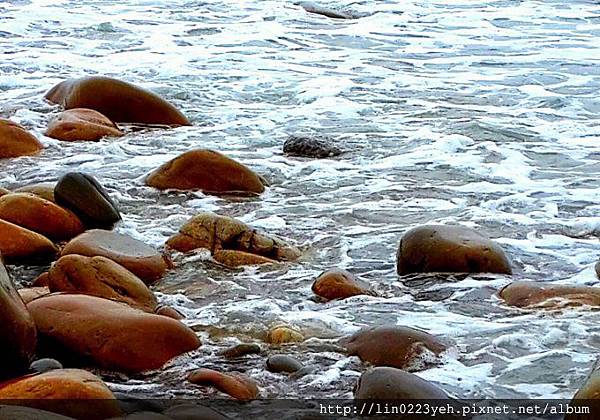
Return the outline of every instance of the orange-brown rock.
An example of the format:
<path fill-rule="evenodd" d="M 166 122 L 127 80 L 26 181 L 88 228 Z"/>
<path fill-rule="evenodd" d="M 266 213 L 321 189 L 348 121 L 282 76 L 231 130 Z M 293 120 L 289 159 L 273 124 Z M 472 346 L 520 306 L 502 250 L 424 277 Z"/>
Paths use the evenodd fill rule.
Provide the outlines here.
<path fill-rule="evenodd" d="M 121 415 L 122 412 L 117 401 L 112 393 L 101 379 L 89 372 L 77 369 L 56 369 L 44 373 L 22 377 L 0 384 L 0 400 L 20 400 L 14 402 L 21 405 L 53 412 L 75 418 L 103 419 Z"/>
<path fill-rule="evenodd" d="M 47 287 L 48 285 L 48 272 L 45 272 L 41 274 L 32 282 L 32 287 Z"/>
<path fill-rule="evenodd" d="M 41 287 L 36 287 L 24 288 L 17 290 L 20 296 L 24 302 L 26 304 L 40 297 L 47 295 L 51 293 L 48 287 L 44 286 L 39 286 Z"/>
<path fill-rule="evenodd" d="M 198 369 L 188 376 L 189 381 L 197 385 L 211 386 L 228 395 L 235 399 L 248 401 L 258 398 L 260 393 L 257 384 L 251 379 L 239 373 L 223 373 L 210 369 Z"/>
<path fill-rule="evenodd" d="M 342 299 L 358 295 L 374 295 L 367 285 L 360 281 L 351 273 L 346 270 L 334 269 L 322 273 L 315 281 L 312 286 L 312 291 L 317 295 L 327 300 Z"/>
<path fill-rule="evenodd" d="M 258 255 L 240 251 L 230 250 L 220 250 L 215 252 L 213 256 L 214 260 L 228 267 L 233 268 L 248 265 L 253 265 L 272 264 L 278 261 Z"/>
<path fill-rule="evenodd" d="M 165 305 L 161 305 L 156 308 L 155 312 L 157 315 L 166 316 L 174 319 L 179 320 L 185 319 L 185 316 L 181 313 L 175 309 L 169 306 Z"/>
<path fill-rule="evenodd" d="M 10 222 L 41 234 L 53 240 L 59 240 L 70 239 L 84 231 L 84 227 L 82 223 L 74 213 L 36 195 L 27 193 L 13 193 L 0 197 L 0 219 Z"/>
<path fill-rule="evenodd" d="M 147 313 L 122 303 L 87 295 L 69 294 L 54 294 L 33 300 L 27 306 L 35 322 L 40 339 L 52 344 L 50 352 L 59 358 L 62 352 L 74 353 L 103 368 L 132 373 L 141 372 L 158 369 L 174 357 L 196 349 L 200 346 L 200 341 L 193 331 L 180 322 L 168 317 Z"/>
<path fill-rule="evenodd" d="M 264 191 L 264 186 L 262 181 L 255 173 L 245 166 L 222 154 L 211 150 L 198 149 L 185 153 L 166 163 L 148 176 L 145 184 L 158 189 L 201 190 L 206 193 L 244 193 L 259 194 Z"/>
<path fill-rule="evenodd" d="M 63 111 L 49 122 L 45 135 L 52 138 L 65 141 L 97 141 L 106 136 L 119 137 L 123 135 L 121 131 L 112 121 L 102 114 L 92 109 L 78 108 Z"/>
<path fill-rule="evenodd" d="M 258 232 L 247 225 L 235 219 L 207 212 L 200 212 L 180 228 L 179 233 L 170 238 L 166 245 L 181 252 L 186 252 L 200 248 L 206 248 L 214 255 L 223 250 L 235 250 L 257 255 L 273 260 L 282 261 L 297 259 L 301 254 L 298 248 L 287 243 L 280 239 Z"/>
<path fill-rule="evenodd" d="M 42 260 L 46 261 L 53 258 L 58 251 L 54 244 L 47 238 L 39 234 L 6 221 L 0 219 L 0 253 L 7 261 L 20 261 L 27 260 L 31 262 Z"/>
<path fill-rule="evenodd" d="M 11 191 L 7 189 L 0 187 L 0 197 L 7 194 L 11 193 Z"/>
<path fill-rule="evenodd" d="M 95 229 L 86 232 L 71 240 L 63 249 L 61 255 L 77 254 L 87 256 L 102 256 L 113 260 L 133 273 L 148 285 L 161 278 L 169 267 L 169 260 L 153 248 L 131 237 L 111 231 Z"/>
<path fill-rule="evenodd" d="M 78 255 L 67 255 L 60 258 L 49 271 L 48 285 L 51 292 L 66 292 L 90 295 L 122 302 L 145 311 L 153 313 L 157 306 L 156 298 L 143 281 L 128 270 L 110 259 L 101 256 L 89 257 Z"/>
<path fill-rule="evenodd" d="M 413 328 L 398 326 L 382 326 L 363 329 L 348 338 L 342 339 L 341 343 L 346 349 L 349 355 L 357 355 L 363 362 L 367 362 L 375 366 L 389 366 L 406 370 L 422 370 L 427 364 L 428 360 L 423 360 L 421 356 L 427 351 L 439 356 L 447 347 L 434 336 L 425 332 Z"/>
<path fill-rule="evenodd" d="M 61 105 L 66 109 L 84 108 L 94 110 L 99 112 L 114 122 L 149 124 L 180 125 L 190 125 L 189 120 L 171 104 L 156 94 L 129 83 L 107 77 L 94 76 L 66 80 L 53 87 L 44 97 L 51 102 Z"/>
<path fill-rule="evenodd" d="M 16 157 L 35 154 L 41 150 L 43 146 L 35 137 L 21 126 L 14 122 L 9 120 L 0 118 L 0 158 L 5 158 Z"/>
<path fill-rule="evenodd" d="M 519 307 L 552 307 L 563 306 L 586 305 L 600 307 L 600 287 L 582 286 L 574 286 L 523 281 L 518 281 L 509 284 L 499 291 L 499 296 L 509 305 Z"/>
<path fill-rule="evenodd" d="M 375 367 L 367 371 L 362 374 L 355 389 L 354 397 L 358 400 L 443 400 L 449 398 L 447 394 L 437 386 L 411 373 L 392 367 Z"/>
<path fill-rule="evenodd" d="M 27 185 L 14 190 L 15 193 L 30 193 L 52 202 L 55 203 L 54 191 L 55 185 L 54 183 L 37 183 L 35 184 Z"/>
<path fill-rule="evenodd" d="M 511 274 L 512 272 L 509 261 L 500 246 L 485 236 L 472 229 L 460 226 L 428 225 L 408 230 L 401 239 L 397 255 L 397 270 L 400 275 L 415 273 L 441 272 L 446 273 L 477 273 L 486 272 L 490 273 Z"/>

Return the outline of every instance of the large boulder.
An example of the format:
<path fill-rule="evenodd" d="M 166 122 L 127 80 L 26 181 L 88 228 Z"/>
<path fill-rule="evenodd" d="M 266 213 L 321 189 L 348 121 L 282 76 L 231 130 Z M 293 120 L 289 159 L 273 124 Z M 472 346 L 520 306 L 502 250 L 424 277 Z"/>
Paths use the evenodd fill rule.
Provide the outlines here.
<path fill-rule="evenodd" d="M 121 131 L 112 121 L 102 114 L 94 110 L 82 108 L 76 108 L 64 111 L 59 114 L 49 122 L 45 135 L 52 138 L 65 141 L 97 141 L 106 136 L 119 137 L 123 135 Z"/>
<path fill-rule="evenodd" d="M 39 261 L 47 261 L 55 257 L 58 251 L 55 245 L 47 238 L 37 233 L 3 220 L 0 220 L 0 254 L 8 261 L 27 261 L 31 263 Z"/>
<path fill-rule="evenodd" d="M 20 296 L 16 290 L 0 258 L 0 356 L 2 367 L 0 370 L 0 378 L 13 375 L 13 374 L 26 371 L 34 355 L 36 346 L 36 331 L 34 322 Z"/>
<path fill-rule="evenodd" d="M 512 272 L 509 261 L 501 247 L 487 237 L 472 229 L 460 226 L 428 225 L 408 230 L 401 239 L 397 255 L 397 270 L 400 275 L 415 273 L 441 272 L 446 273 L 490 273 L 511 274 Z"/>
<path fill-rule="evenodd" d="M 185 153 L 166 163 L 146 177 L 146 184 L 157 189 L 201 190 L 206 193 L 222 194 L 227 193 L 244 193 L 259 194 L 263 192 L 265 188 L 261 178 L 244 165 L 220 153 L 211 150 L 197 149 Z"/>
<path fill-rule="evenodd" d="M 94 76 L 75 79 L 68 79 L 58 84 L 45 94 L 45 98 L 51 102 L 61 105 L 66 109 L 83 108 L 91 109 L 99 112 L 115 122 L 147 124 L 182 125 L 190 125 L 189 120 L 170 103 L 153 93 L 129 83 L 107 77 Z"/>
<path fill-rule="evenodd" d="M 53 294 L 32 301 L 27 306 L 35 322 L 40 338 L 52 356 L 58 356 L 62 354 L 75 355 L 104 368 L 125 372 L 135 373 L 158 369 L 174 357 L 196 349 L 200 346 L 200 341 L 193 331 L 180 322 L 168 317 L 147 313 L 122 303 L 87 295 L 69 294 Z"/>
<path fill-rule="evenodd" d="M 54 195 L 57 203 L 62 206 L 74 212 L 83 222 L 87 228 L 111 229 L 121 220 L 121 216 L 117 206 L 102 186 L 92 176 L 82 173 L 72 172 L 66 174 L 59 179 L 54 189 Z"/>
<path fill-rule="evenodd" d="M 0 118 L 0 158 L 9 158 L 35 154 L 36 153 L 43 149 L 43 145 L 31 134 L 21 126 L 14 122 L 6 119 Z"/>
<path fill-rule="evenodd" d="M 212 369 L 207 369 L 203 368 L 192 372 L 188 377 L 189 381 L 197 385 L 211 386 L 228 395 L 236 399 L 245 401 L 255 399 L 259 397 L 259 391 L 258 387 L 254 381 L 246 376 L 238 373 L 222 373 Z"/>
<path fill-rule="evenodd" d="M 89 257 L 78 255 L 67 255 L 60 258 L 49 271 L 48 286 L 51 292 L 65 292 L 85 294 L 123 302 L 131 306 L 152 313 L 157 309 L 157 298 L 140 279 L 128 270 L 110 259 L 101 256 Z"/>
<path fill-rule="evenodd" d="M 449 398 L 447 394 L 441 389 L 435 385 L 415 375 L 393 367 L 375 367 L 363 373 L 360 378 L 356 387 L 354 397 L 359 400 L 443 400 Z"/>
<path fill-rule="evenodd" d="M 437 356 L 446 349 L 445 345 L 434 336 L 425 332 L 412 328 L 400 326 L 381 326 L 362 329 L 350 337 L 342 339 L 341 343 L 346 349 L 348 354 L 358 356 L 363 362 L 367 362 L 375 366 L 388 366 L 408 370 L 419 370 L 425 367 L 431 361 L 425 356 L 429 353 Z"/>
<path fill-rule="evenodd" d="M 0 197 L 0 219 L 10 222 L 41 234 L 53 240 L 61 240 L 70 239 L 84 231 L 84 227 L 82 223 L 74 213 L 36 195 L 27 193 L 13 193 Z"/>
<path fill-rule="evenodd" d="M 271 260 L 286 261 L 297 259 L 301 253 L 296 247 L 287 243 L 280 239 L 258 232 L 244 223 L 232 218 L 207 212 L 201 212 L 186 223 L 180 228 L 179 233 L 171 237 L 167 242 L 167 246 L 182 252 L 186 252 L 200 248 L 209 249 L 213 255 L 222 250 L 236 250 L 265 257 Z"/>
<path fill-rule="evenodd" d="M 600 287 L 582 286 L 574 286 L 553 284 L 524 281 L 517 281 L 511 283 L 500 290 L 498 295 L 509 305 L 519 307 L 553 307 L 569 305 L 587 305 L 595 307 L 600 307 Z"/>
<path fill-rule="evenodd" d="M 169 267 L 169 260 L 155 249 L 129 236 L 106 230 L 90 230 L 78 236 L 72 240 L 63 248 L 61 256 L 75 254 L 92 257 L 97 256 L 103 256 L 116 262 L 130 271 L 147 284 L 151 283 L 161 278 Z"/>
<path fill-rule="evenodd" d="M 327 300 L 342 299 L 358 295 L 374 295 L 374 292 L 370 290 L 369 286 L 356 278 L 353 274 L 346 270 L 333 269 L 322 273 L 315 281 L 312 286 L 312 291 L 318 296 Z"/>

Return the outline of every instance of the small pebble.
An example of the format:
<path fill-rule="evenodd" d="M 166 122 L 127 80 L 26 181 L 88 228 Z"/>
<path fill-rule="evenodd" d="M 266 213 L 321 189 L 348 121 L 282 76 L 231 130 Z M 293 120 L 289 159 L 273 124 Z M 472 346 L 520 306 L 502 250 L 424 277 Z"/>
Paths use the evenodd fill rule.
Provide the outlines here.
<path fill-rule="evenodd" d="M 268 370 L 275 373 L 285 372 L 289 373 L 293 373 L 299 371 L 303 367 L 302 363 L 298 360 L 292 357 L 284 355 L 273 355 L 267 359 L 266 364 Z"/>

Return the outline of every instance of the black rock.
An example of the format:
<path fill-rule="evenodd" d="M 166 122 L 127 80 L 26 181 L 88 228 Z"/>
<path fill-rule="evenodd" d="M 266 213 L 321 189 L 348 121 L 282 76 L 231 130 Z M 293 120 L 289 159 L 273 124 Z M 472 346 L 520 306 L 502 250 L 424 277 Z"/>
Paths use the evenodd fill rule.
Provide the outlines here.
<path fill-rule="evenodd" d="M 112 229 L 116 223 L 121 220 L 121 216 L 116 205 L 104 189 L 92 176 L 83 173 L 73 172 L 65 175 L 57 182 L 54 192 L 56 203 L 72 211 L 78 216 L 87 228 L 92 229 L 96 228 L 105 229 Z"/>
<path fill-rule="evenodd" d="M 294 358 L 289 356 L 278 354 L 280 355 L 274 355 L 268 358 L 266 362 L 267 369 L 272 372 L 277 373 L 282 372 L 293 373 L 299 371 L 303 366 L 301 362 Z"/>
<path fill-rule="evenodd" d="M 330 139 L 324 138 L 319 138 L 300 136 L 291 136 L 284 142 L 283 151 L 286 154 L 296 156 L 318 158 L 324 158 L 337 156 L 343 153 L 341 149 L 334 145 Z"/>
<path fill-rule="evenodd" d="M 30 366 L 30 371 L 37 373 L 44 373 L 49 371 L 58 369 L 62 369 L 63 367 L 61 363 L 54 359 L 48 358 L 45 358 L 34 361 Z"/>

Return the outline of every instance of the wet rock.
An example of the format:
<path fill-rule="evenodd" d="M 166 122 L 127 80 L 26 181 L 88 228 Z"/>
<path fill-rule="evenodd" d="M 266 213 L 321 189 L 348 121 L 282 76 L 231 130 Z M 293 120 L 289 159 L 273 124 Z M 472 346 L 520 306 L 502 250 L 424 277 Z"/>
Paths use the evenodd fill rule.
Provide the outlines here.
<path fill-rule="evenodd" d="M 0 378 L 9 376 L 13 374 L 25 371 L 34 355 L 36 346 L 36 331 L 34 323 L 21 298 L 15 288 L 0 258 L 0 358 L 2 365 L 2 369 L 0 369 Z"/>
<path fill-rule="evenodd" d="M 54 258 L 58 251 L 54 244 L 47 238 L 39 234 L 6 221 L 0 219 L 0 253 L 8 262 L 21 262 L 26 261 L 31 264 L 37 262 L 48 261 Z"/>
<path fill-rule="evenodd" d="M 157 315 L 166 316 L 176 320 L 180 320 L 185 319 L 185 317 L 182 313 L 175 309 L 169 306 L 165 305 L 161 305 L 156 308 L 155 312 Z"/>
<path fill-rule="evenodd" d="M 14 190 L 15 193 L 30 193 L 52 202 L 55 203 L 54 191 L 55 185 L 54 183 L 37 183 L 35 184 L 27 185 Z"/>
<path fill-rule="evenodd" d="M 55 294 L 37 299 L 27 305 L 37 327 L 40 338 L 44 340 L 52 356 L 71 353 L 88 358 L 100 367 L 130 373 L 142 372 L 160 368 L 171 359 L 184 353 L 194 350 L 200 346 L 200 342 L 194 332 L 180 322 L 167 317 L 147 313 L 130 307 L 121 303 L 86 295 L 68 294 Z"/>
<path fill-rule="evenodd" d="M 267 342 L 273 344 L 282 344 L 299 342 L 304 341 L 304 336 L 298 331 L 286 326 L 275 326 L 268 331 L 267 336 Z"/>
<path fill-rule="evenodd" d="M 251 379 L 239 373 L 223 373 L 210 369 L 199 369 L 188 375 L 188 380 L 196 385 L 211 386 L 228 395 L 235 399 L 242 400 L 252 400 L 259 397 L 259 390 L 257 384 Z"/>
<path fill-rule="evenodd" d="M 54 193 L 58 204 L 72 211 L 83 221 L 87 228 L 92 228 L 111 229 L 121 220 L 121 216 L 115 203 L 101 185 L 91 176 L 83 173 L 71 172 L 60 178 L 55 187 Z"/>
<path fill-rule="evenodd" d="M 422 399 L 437 400 L 448 399 L 447 394 L 441 389 L 435 385 L 415 375 L 393 367 L 375 367 L 362 374 L 359 380 L 354 395 L 355 399 L 362 400 L 403 400 L 407 399 L 414 400 Z"/>
<path fill-rule="evenodd" d="M 123 135 L 121 131 L 112 121 L 102 114 L 94 110 L 81 108 L 76 108 L 62 112 L 51 120 L 48 125 L 45 135 L 52 138 L 65 141 L 97 141 L 106 136 L 119 137 Z"/>
<path fill-rule="evenodd" d="M 56 420 L 73 420 L 73 417 L 68 417 L 47 411 L 28 407 L 9 405 L 0 405 L 0 419 L 7 420 Z"/>
<path fill-rule="evenodd" d="M 14 122 L 6 119 L 0 118 L 0 158 L 9 158 L 35 154 L 36 153 L 43 149 L 43 145 L 31 134 L 21 126 Z"/>
<path fill-rule="evenodd" d="M 147 124 L 182 125 L 190 125 L 189 120 L 171 104 L 157 95 L 132 84 L 107 77 L 93 76 L 76 79 L 68 79 L 58 84 L 45 94 L 45 98 L 51 102 L 61 105 L 66 109 L 85 108 L 97 111 L 115 122 Z"/>
<path fill-rule="evenodd" d="M 220 153 L 210 150 L 198 149 L 187 152 L 164 164 L 146 178 L 146 185 L 159 189 L 200 190 L 206 193 L 223 194 L 247 193 L 256 194 L 262 193 L 265 189 L 262 181 L 255 173 L 242 164 Z"/>
<path fill-rule="evenodd" d="M 84 226 L 77 216 L 71 212 L 55 204 L 36 195 L 28 193 L 13 193 L 0 197 L 0 219 L 10 222 L 45 236 L 53 240 L 61 240 L 70 239 L 84 231 Z"/>
<path fill-rule="evenodd" d="M 346 270 L 334 269 L 322 273 L 315 281 L 312 286 L 312 291 L 317 295 L 327 300 L 342 299 L 358 295 L 372 295 L 374 294 L 365 283 L 361 282 L 351 273 Z"/>
<path fill-rule="evenodd" d="M 36 287 L 24 288 L 17 290 L 22 299 L 25 304 L 26 304 L 40 297 L 50 294 L 48 287 L 43 286 L 41 287 Z"/>
<path fill-rule="evenodd" d="M 161 278 L 169 267 L 168 260 L 156 250 L 140 241 L 128 236 L 110 231 L 104 230 L 90 230 L 76 237 L 67 244 L 62 251 L 61 256 L 73 254 L 83 255 L 91 257 L 96 256 L 102 256 L 111 259 L 124 267 L 140 278 L 144 283 L 149 284 Z"/>
<path fill-rule="evenodd" d="M 251 344 L 243 343 L 232 347 L 222 352 L 221 355 L 227 358 L 238 358 L 250 354 L 260 354 L 261 350 L 260 346 L 256 344 Z"/>
<path fill-rule="evenodd" d="M 58 369 L 35 375 L 30 375 L 0 384 L 0 400 L 19 399 L 19 404 L 34 408 L 41 409 L 76 418 L 97 419 L 103 419 L 121 415 L 121 411 L 114 396 L 101 379 L 87 371 L 76 369 Z"/>
<path fill-rule="evenodd" d="M 43 373 L 58 369 L 64 369 L 61 363 L 54 359 L 46 358 L 42 358 L 44 359 L 39 359 L 30 364 L 30 371 L 37 373 Z"/>
<path fill-rule="evenodd" d="M 49 277 L 48 286 L 51 292 L 66 292 L 84 294 L 122 302 L 145 311 L 153 313 L 157 306 L 157 301 L 155 296 L 148 288 L 144 282 L 128 270 L 110 259 L 101 256 L 89 257 L 78 255 L 66 255 L 58 260 L 49 271 Z"/>
<path fill-rule="evenodd" d="M 48 272 L 45 272 L 41 274 L 32 282 L 32 287 L 47 287 L 48 285 Z"/>
<path fill-rule="evenodd" d="M 247 225 L 235 219 L 206 212 L 200 212 L 180 228 L 179 233 L 170 238 L 166 245 L 181 252 L 186 252 L 200 248 L 209 249 L 213 255 L 222 250 L 235 250 L 262 256 L 276 261 L 296 260 L 300 255 L 300 251 L 295 247 L 279 239 L 258 232 Z"/>
<path fill-rule="evenodd" d="M 229 250 L 220 250 L 215 252 L 213 256 L 214 260 L 228 267 L 233 268 L 248 265 L 253 265 L 272 264 L 278 261 L 258 255 L 241 251 Z"/>
<path fill-rule="evenodd" d="M 509 305 L 519 307 L 553 307 L 581 305 L 587 305 L 600 307 L 600 287 L 580 286 L 573 286 L 523 281 L 516 281 L 506 286 L 499 291 L 499 296 Z"/>
<path fill-rule="evenodd" d="M 283 152 L 288 155 L 304 157 L 319 158 L 325 158 L 337 156 L 343 153 L 343 151 L 334 145 L 330 139 L 324 138 L 319 138 L 300 136 L 290 136 L 285 142 L 283 148 Z"/>
<path fill-rule="evenodd" d="M 196 404 L 188 403 L 174 406 L 163 412 L 165 415 L 173 420 L 228 420 L 229 418 L 218 412 L 208 407 Z"/>
<path fill-rule="evenodd" d="M 11 193 L 11 191 L 7 189 L 0 187 L 0 197 L 2 197 L 4 195 Z"/>
<path fill-rule="evenodd" d="M 401 239 L 397 257 L 397 270 L 400 275 L 415 273 L 444 272 L 451 273 L 478 273 L 485 272 L 490 273 L 511 274 L 512 272 L 509 262 L 501 247 L 487 237 L 472 229 L 459 226 L 427 225 L 409 230 Z"/>
<path fill-rule="evenodd" d="M 381 326 L 362 329 L 350 337 L 341 340 L 340 344 L 344 346 L 349 356 L 358 356 L 363 362 L 367 362 L 375 366 L 389 366 L 404 369 L 422 369 L 425 361 L 421 359 L 422 355 L 428 351 L 436 355 L 446 350 L 446 346 L 434 336 L 425 332 L 412 328 L 400 326 Z"/>
<path fill-rule="evenodd" d="M 355 17 L 349 13 L 318 5 L 312 2 L 306 1 L 301 1 L 303 2 L 296 3 L 309 13 L 317 14 L 331 18 L 338 19 L 355 19 Z"/>
<path fill-rule="evenodd" d="M 302 363 L 298 360 L 292 357 L 285 355 L 273 355 L 267 359 L 266 363 L 267 369 L 271 372 L 278 373 L 282 372 L 291 373 L 297 372 L 299 370 L 303 367 Z"/>

